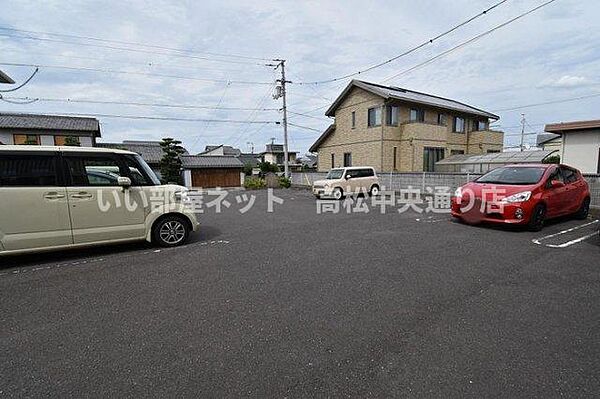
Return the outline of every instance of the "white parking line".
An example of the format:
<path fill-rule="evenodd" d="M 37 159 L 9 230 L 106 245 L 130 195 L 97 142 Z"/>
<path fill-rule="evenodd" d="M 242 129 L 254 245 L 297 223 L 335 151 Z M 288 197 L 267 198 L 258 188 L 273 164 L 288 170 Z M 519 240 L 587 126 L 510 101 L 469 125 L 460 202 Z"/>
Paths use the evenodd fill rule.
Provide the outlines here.
<path fill-rule="evenodd" d="M 598 234 L 598 231 L 591 234 L 587 234 L 583 236 L 577 238 L 560 244 L 545 244 L 541 241 L 545 241 L 551 238 L 557 237 L 580 229 L 589 226 L 593 225 L 600 222 L 600 220 L 594 220 L 594 221 L 568 229 L 552 234 L 539 238 L 533 239 L 532 241 L 534 244 L 541 245 L 552 248 L 565 248 L 583 241 L 594 236 Z"/>

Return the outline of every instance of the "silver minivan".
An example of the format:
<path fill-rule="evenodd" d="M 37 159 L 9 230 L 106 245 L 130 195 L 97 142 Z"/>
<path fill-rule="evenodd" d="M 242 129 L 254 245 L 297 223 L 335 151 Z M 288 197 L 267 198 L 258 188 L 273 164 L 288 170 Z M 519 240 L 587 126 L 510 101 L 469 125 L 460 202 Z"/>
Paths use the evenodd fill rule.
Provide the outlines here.
<path fill-rule="evenodd" d="M 0 255 L 13 254 L 141 240 L 145 240 L 161 246 L 176 246 L 185 243 L 191 231 L 196 231 L 199 226 L 196 217 L 187 204 L 187 188 L 176 185 L 161 185 L 153 171 L 137 153 L 119 150 L 95 148 L 36 146 L 6 146 L 0 146 Z"/>

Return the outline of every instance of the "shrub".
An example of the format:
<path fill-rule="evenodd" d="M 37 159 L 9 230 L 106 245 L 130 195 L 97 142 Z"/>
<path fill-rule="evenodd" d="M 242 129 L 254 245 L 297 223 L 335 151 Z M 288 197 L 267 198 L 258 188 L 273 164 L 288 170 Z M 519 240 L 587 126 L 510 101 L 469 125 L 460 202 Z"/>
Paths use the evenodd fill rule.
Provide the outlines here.
<path fill-rule="evenodd" d="M 260 172 L 261 170 L 262 174 L 265 174 L 271 172 L 271 173 L 275 173 L 279 172 L 279 168 L 276 164 L 272 164 L 269 162 L 261 162 L 259 165 Z"/>
<path fill-rule="evenodd" d="M 251 163 L 246 163 L 243 168 L 243 172 L 245 175 L 246 176 L 251 176 L 253 172 L 253 167 Z"/>
<path fill-rule="evenodd" d="M 264 179 L 257 177 L 246 177 L 244 180 L 244 187 L 247 189 L 259 189 L 264 188 L 266 187 L 266 183 Z"/>
<path fill-rule="evenodd" d="M 291 185 L 291 181 L 290 179 L 283 176 L 279 178 L 279 181 L 280 187 L 285 188 L 289 188 Z"/>

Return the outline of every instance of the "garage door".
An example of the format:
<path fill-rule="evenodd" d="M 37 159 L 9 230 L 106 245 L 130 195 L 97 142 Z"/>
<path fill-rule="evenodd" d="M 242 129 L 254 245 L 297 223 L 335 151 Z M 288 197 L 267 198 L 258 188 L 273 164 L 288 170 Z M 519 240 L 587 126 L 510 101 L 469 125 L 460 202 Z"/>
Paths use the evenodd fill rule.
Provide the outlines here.
<path fill-rule="evenodd" d="M 238 187 L 241 185 L 240 176 L 240 169 L 192 169 L 192 185 L 195 187 L 211 188 L 216 187 Z"/>

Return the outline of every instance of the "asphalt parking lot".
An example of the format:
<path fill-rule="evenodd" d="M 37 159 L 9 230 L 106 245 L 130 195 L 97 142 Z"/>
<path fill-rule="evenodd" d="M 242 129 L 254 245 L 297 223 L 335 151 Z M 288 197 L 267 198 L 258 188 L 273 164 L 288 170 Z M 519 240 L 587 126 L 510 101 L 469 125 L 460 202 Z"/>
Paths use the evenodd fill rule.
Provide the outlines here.
<path fill-rule="evenodd" d="M 200 215 L 201 229 L 184 248 L 161 250 L 142 244 L 97 248 L 89 250 L 0 259 L 0 397 L 86 397 L 133 396 L 178 397 L 392 397 L 404 396 L 469 397 L 519 397 L 596 396 L 600 389 L 600 240 L 597 221 L 561 220 L 550 224 L 540 233 L 485 226 L 468 226 L 450 220 L 449 215 L 371 210 L 367 213 L 318 214 L 315 200 L 307 191 L 283 190 L 274 193 L 285 201 L 268 213 L 266 192 L 247 192 L 257 196 L 255 204 L 243 214 L 233 194 L 230 207 L 217 215 L 210 209 Z"/>

